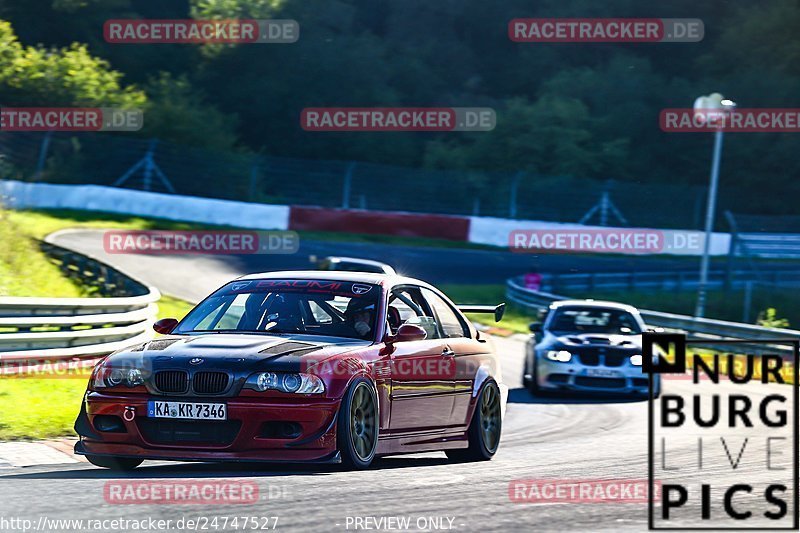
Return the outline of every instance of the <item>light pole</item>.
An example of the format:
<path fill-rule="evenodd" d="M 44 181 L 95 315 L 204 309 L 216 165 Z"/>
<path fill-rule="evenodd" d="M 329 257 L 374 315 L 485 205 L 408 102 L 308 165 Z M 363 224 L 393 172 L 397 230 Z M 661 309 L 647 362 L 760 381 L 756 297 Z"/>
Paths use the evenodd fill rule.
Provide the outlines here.
<path fill-rule="evenodd" d="M 710 259 L 710 246 L 715 214 L 721 152 L 723 143 L 724 115 L 733 112 L 736 105 L 733 101 L 725 99 L 718 92 L 707 96 L 703 96 L 696 99 L 694 105 L 695 116 L 704 122 L 719 119 L 715 135 L 705 223 L 705 232 L 704 247 L 700 270 L 700 278 L 698 286 L 697 301 L 694 316 L 701 319 L 705 314 L 706 292 Z"/>

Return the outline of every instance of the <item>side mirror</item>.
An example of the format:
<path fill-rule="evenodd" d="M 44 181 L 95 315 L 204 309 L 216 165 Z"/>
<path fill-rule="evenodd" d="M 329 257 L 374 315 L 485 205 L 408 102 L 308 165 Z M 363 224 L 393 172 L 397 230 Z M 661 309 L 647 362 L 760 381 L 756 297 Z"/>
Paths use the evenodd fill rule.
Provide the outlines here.
<path fill-rule="evenodd" d="M 178 320 L 171 318 L 166 318 L 159 320 L 153 324 L 153 328 L 157 333 L 165 335 L 170 334 L 178 324 Z"/>
<path fill-rule="evenodd" d="M 413 324 L 404 324 L 400 326 L 396 335 L 391 338 L 392 342 L 403 342 L 423 340 L 427 338 L 427 332 L 420 326 Z"/>
<path fill-rule="evenodd" d="M 542 331 L 542 324 L 537 322 L 533 322 L 529 324 L 529 331 L 534 334 L 541 333 Z"/>

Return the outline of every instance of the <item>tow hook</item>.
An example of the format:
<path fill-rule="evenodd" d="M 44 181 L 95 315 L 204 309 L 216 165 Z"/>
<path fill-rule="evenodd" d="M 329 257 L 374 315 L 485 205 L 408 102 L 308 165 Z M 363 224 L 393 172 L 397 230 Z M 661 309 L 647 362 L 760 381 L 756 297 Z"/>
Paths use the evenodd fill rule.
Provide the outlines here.
<path fill-rule="evenodd" d="M 135 409 L 135 407 L 131 406 L 126 406 L 123 415 L 123 419 L 126 421 L 130 422 L 134 420 L 136 414 Z"/>

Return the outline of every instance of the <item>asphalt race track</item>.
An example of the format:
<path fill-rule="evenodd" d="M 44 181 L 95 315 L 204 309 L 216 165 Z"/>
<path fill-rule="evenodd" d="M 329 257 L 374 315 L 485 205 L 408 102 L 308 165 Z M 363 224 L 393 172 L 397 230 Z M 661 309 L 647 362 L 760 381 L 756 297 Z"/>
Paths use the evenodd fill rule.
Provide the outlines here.
<path fill-rule="evenodd" d="M 146 518 L 171 519 L 221 516 L 278 517 L 278 531 L 355 531 L 356 518 L 410 517 L 412 525 L 420 519 L 439 518 L 454 531 L 642 531 L 647 529 L 647 505 L 642 503 L 512 503 L 508 486 L 515 479 L 566 480 L 606 479 L 621 480 L 647 480 L 647 402 L 622 398 L 535 398 L 521 387 L 522 338 L 495 339 L 496 344 L 502 360 L 504 379 L 510 390 L 500 449 L 492 462 L 452 465 L 442 452 L 382 459 L 366 472 L 345 472 L 330 466 L 279 466 L 225 465 L 147 462 L 128 477 L 140 480 L 246 479 L 257 483 L 263 496 L 261 503 L 248 505 L 118 505 L 104 502 L 104 484 L 117 476 L 84 463 L 23 468 L 0 468 L 0 491 L 5 516 L 30 518 L 36 524 L 42 515 L 50 519 Z M 250 266 L 223 258 L 119 256 L 103 256 L 95 231 L 61 235 L 57 243 L 99 256 L 168 293 L 196 300 L 235 275 L 253 270 Z M 671 443 L 670 461 L 692 464 L 696 455 L 695 437 L 689 434 Z M 306 243 L 303 253 L 330 254 L 356 253 L 353 246 L 336 243 Z M 694 392 L 690 381 L 665 381 L 664 391 L 690 397 Z M 430 250 L 420 251 L 420 276 L 435 279 Z M 500 256 L 492 273 L 500 278 L 516 267 Z M 713 465 L 709 458 L 709 470 L 730 481 L 737 482 L 736 473 Z M 483 252 L 459 252 L 459 264 Z M 745 453 L 741 463 L 763 460 L 763 456 Z M 258 260 L 280 263 L 288 258 L 261 256 Z M 402 250 L 398 260 L 411 262 L 415 257 Z M 748 385 L 748 393 L 757 398 L 762 392 Z M 381 256 L 370 244 L 371 256 Z M 452 262 L 441 258 L 440 266 Z M 470 273 L 481 268 L 474 264 Z"/>

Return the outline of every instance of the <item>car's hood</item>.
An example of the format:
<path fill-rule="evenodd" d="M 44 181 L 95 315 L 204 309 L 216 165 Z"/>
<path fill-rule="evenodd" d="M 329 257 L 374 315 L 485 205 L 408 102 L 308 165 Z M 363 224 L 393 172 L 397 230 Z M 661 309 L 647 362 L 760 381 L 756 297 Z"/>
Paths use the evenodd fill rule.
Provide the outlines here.
<path fill-rule="evenodd" d="M 572 333 L 568 334 L 560 335 L 551 334 L 549 341 L 554 345 L 558 345 L 566 347 L 590 347 L 594 348 L 599 347 L 626 348 L 637 349 L 641 347 L 641 335 L 602 334 L 594 333 Z"/>
<path fill-rule="evenodd" d="M 282 336 L 254 334 L 205 334 L 186 336 L 170 336 L 157 339 L 119 351 L 106 359 L 106 364 L 112 366 L 133 366 L 154 371 L 162 369 L 222 369 L 236 373 L 243 371 L 299 371 L 303 365 L 321 361 L 329 357 L 368 346 L 371 342 L 352 339 L 306 335 Z"/>

